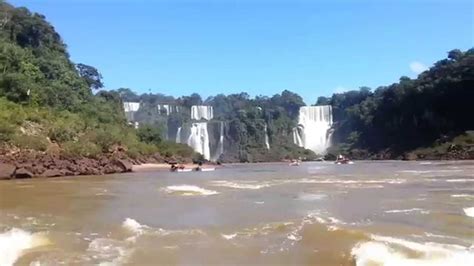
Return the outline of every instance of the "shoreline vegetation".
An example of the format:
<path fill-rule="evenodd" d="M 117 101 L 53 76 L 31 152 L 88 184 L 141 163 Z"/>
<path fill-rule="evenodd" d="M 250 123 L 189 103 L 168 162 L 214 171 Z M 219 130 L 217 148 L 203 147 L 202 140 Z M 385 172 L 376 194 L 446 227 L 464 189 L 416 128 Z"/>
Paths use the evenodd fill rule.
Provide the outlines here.
<path fill-rule="evenodd" d="M 2 0 L 0 6 L 1 23 L 0 28 L 0 179 L 108 174 L 150 169 L 171 161 L 187 164 L 205 162 L 204 157 L 186 145 L 167 140 L 169 131 L 167 127 L 191 122 L 184 113 L 165 114 L 156 107 L 160 104 L 168 104 L 188 110 L 194 105 L 210 105 L 214 107 L 214 120 L 209 123 L 225 122 L 225 155 L 218 159 L 219 163 L 282 161 L 300 158 L 310 161 L 321 157 L 310 150 L 299 147 L 293 142 L 292 131 L 297 126 L 299 109 L 306 104 L 298 94 L 285 90 L 280 95 L 251 97 L 246 93 L 214 96 L 204 100 L 197 94 L 176 98 L 159 94 L 135 94 L 131 89 L 103 90 L 102 76 L 96 68 L 85 64 L 72 62 L 61 37 L 43 15 L 31 12 L 26 8 L 13 6 Z M 462 51 L 456 49 L 449 52 L 447 58 L 439 61 L 415 79 L 401 77 L 399 82 L 374 89 L 364 87 L 326 97 L 319 97 L 313 105 L 331 105 L 333 110 L 332 145 L 325 156 L 325 160 L 334 160 L 339 153 L 355 160 L 366 159 L 435 160 L 474 159 L 474 104 L 474 49 Z M 138 129 L 128 123 L 122 102 L 142 102 L 136 116 L 141 119 Z M 210 130 L 211 138 L 217 134 Z"/>

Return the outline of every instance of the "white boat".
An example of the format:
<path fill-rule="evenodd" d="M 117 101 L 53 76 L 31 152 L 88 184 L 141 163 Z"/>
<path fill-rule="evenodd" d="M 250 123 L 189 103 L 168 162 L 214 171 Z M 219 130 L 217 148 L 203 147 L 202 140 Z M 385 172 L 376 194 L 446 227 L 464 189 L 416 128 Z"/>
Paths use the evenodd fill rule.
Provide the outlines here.
<path fill-rule="evenodd" d="M 190 172 L 194 169 L 178 169 L 175 171 L 180 172 Z"/>
<path fill-rule="evenodd" d="M 214 168 L 201 168 L 201 169 L 197 171 L 213 171 L 216 169 Z"/>
<path fill-rule="evenodd" d="M 177 172 L 184 172 L 201 171 L 205 171 L 203 172 L 211 171 L 215 171 L 215 168 L 199 168 L 201 169 L 193 168 L 189 168 L 185 169 L 178 169 L 174 171 Z"/>
<path fill-rule="evenodd" d="M 354 164 L 354 162 L 349 160 L 345 160 L 343 161 L 337 161 L 334 163 L 339 165 L 342 164 Z"/>

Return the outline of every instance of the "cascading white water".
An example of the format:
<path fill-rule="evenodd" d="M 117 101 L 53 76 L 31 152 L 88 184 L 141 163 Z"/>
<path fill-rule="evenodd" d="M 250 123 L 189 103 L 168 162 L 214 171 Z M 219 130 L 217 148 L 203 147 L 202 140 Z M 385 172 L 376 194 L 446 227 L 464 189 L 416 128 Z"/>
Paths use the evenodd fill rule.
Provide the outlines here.
<path fill-rule="evenodd" d="M 162 110 L 165 110 L 165 112 L 164 112 L 167 117 L 170 114 L 171 110 L 170 105 L 166 104 L 158 104 L 157 107 L 159 113 L 161 114 Z"/>
<path fill-rule="evenodd" d="M 134 112 L 138 111 L 139 107 L 140 107 L 140 103 L 138 102 L 125 102 L 123 103 L 124 109 L 124 111 L 127 112 Z"/>
<path fill-rule="evenodd" d="M 205 159 L 209 160 L 211 159 L 210 152 L 210 147 L 208 129 L 208 122 L 199 122 L 197 123 L 193 123 L 191 127 L 191 133 L 188 139 L 187 144 L 193 148 L 197 152 L 203 155 Z M 191 119 L 199 121 L 204 119 L 205 120 L 211 120 L 213 117 L 213 106 L 195 105 L 191 107 Z"/>
<path fill-rule="evenodd" d="M 304 147 L 304 144 L 299 131 L 300 130 L 298 129 L 302 127 L 296 127 L 294 128 L 293 129 L 293 142 L 300 147 Z"/>
<path fill-rule="evenodd" d="M 206 160 L 210 160 L 210 154 L 209 137 L 208 133 L 207 124 L 206 122 L 202 122 L 198 123 L 193 123 L 191 127 L 191 133 L 188 139 L 187 144 L 191 147 L 197 152 L 203 155 Z"/>
<path fill-rule="evenodd" d="M 172 105 L 168 104 L 158 104 L 157 107 L 159 113 L 161 114 L 162 110 L 165 110 L 164 113 L 167 117 L 168 116 L 172 113 L 176 113 L 179 112 L 180 109 L 179 106 Z"/>
<path fill-rule="evenodd" d="M 269 138 L 267 130 L 267 124 L 264 125 L 265 141 L 265 145 L 268 150 L 270 149 Z"/>
<path fill-rule="evenodd" d="M 294 143 L 298 145 L 311 150 L 318 154 L 324 154 L 326 150 L 330 145 L 329 129 L 331 128 L 333 122 L 332 117 L 332 108 L 329 104 L 324 106 L 305 106 L 300 108 L 298 127 L 293 129 L 293 133 Z"/>
<path fill-rule="evenodd" d="M 196 120 L 203 120 L 201 119 L 209 120 L 213 119 L 213 107 L 211 106 L 197 105 L 195 105 L 191 107 L 191 119 Z"/>
<path fill-rule="evenodd" d="M 182 127 L 178 127 L 176 137 L 176 143 L 181 143 L 181 133 Z"/>
<path fill-rule="evenodd" d="M 220 131 L 219 140 L 215 155 L 213 156 L 213 160 L 216 161 L 218 160 L 220 156 L 224 153 L 224 122 L 220 122 Z"/>
<path fill-rule="evenodd" d="M 138 102 L 125 102 L 124 101 L 123 106 L 127 120 L 130 121 L 134 121 L 134 116 L 135 112 L 137 112 L 140 107 L 140 103 Z"/>

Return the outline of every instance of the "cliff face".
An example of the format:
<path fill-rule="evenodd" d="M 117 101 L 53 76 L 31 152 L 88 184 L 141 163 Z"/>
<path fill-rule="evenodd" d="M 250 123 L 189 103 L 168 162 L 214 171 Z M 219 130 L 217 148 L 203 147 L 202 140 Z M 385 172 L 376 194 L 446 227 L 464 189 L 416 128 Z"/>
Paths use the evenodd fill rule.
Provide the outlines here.
<path fill-rule="evenodd" d="M 260 107 L 248 106 L 242 109 L 235 108 L 225 111 L 219 106 L 214 106 L 212 101 L 199 105 L 185 106 L 179 104 L 179 99 L 172 103 L 162 103 L 154 104 L 139 102 L 132 103 L 124 102 L 124 108 L 128 117 L 134 117 L 129 120 L 132 124 L 151 124 L 156 127 L 163 129 L 163 138 L 180 143 L 187 144 L 197 152 L 202 154 L 204 159 L 225 162 L 242 162 L 277 161 L 287 158 L 295 158 L 300 157 L 308 159 L 315 159 L 315 154 L 309 150 L 299 147 L 293 142 L 291 132 L 296 123 L 295 119 L 291 119 L 283 108 L 277 111 Z M 141 107 L 136 110 L 130 110 L 126 108 L 133 105 Z M 168 111 L 168 106 L 172 106 L 172 112 Z M 163 110 L 164 105 L 167 109 Z"/>

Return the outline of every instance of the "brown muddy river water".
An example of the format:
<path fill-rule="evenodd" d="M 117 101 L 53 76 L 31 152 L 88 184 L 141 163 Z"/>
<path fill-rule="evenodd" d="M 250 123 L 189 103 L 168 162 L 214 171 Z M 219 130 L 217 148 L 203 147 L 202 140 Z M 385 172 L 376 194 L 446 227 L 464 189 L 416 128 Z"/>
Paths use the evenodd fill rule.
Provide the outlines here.
<path fill-rule="evenodd" d="M 166 171 L 134 173 L 118 175 L 0 182 L 0 265 L 242 265 L 474 265 L 474 162 L 357 162 L 353 165 L 335 165 L 331 163 L 304 163 L 298 167 L 276 164 L 227 165 L 213 172 L 172 173 Z"/>

